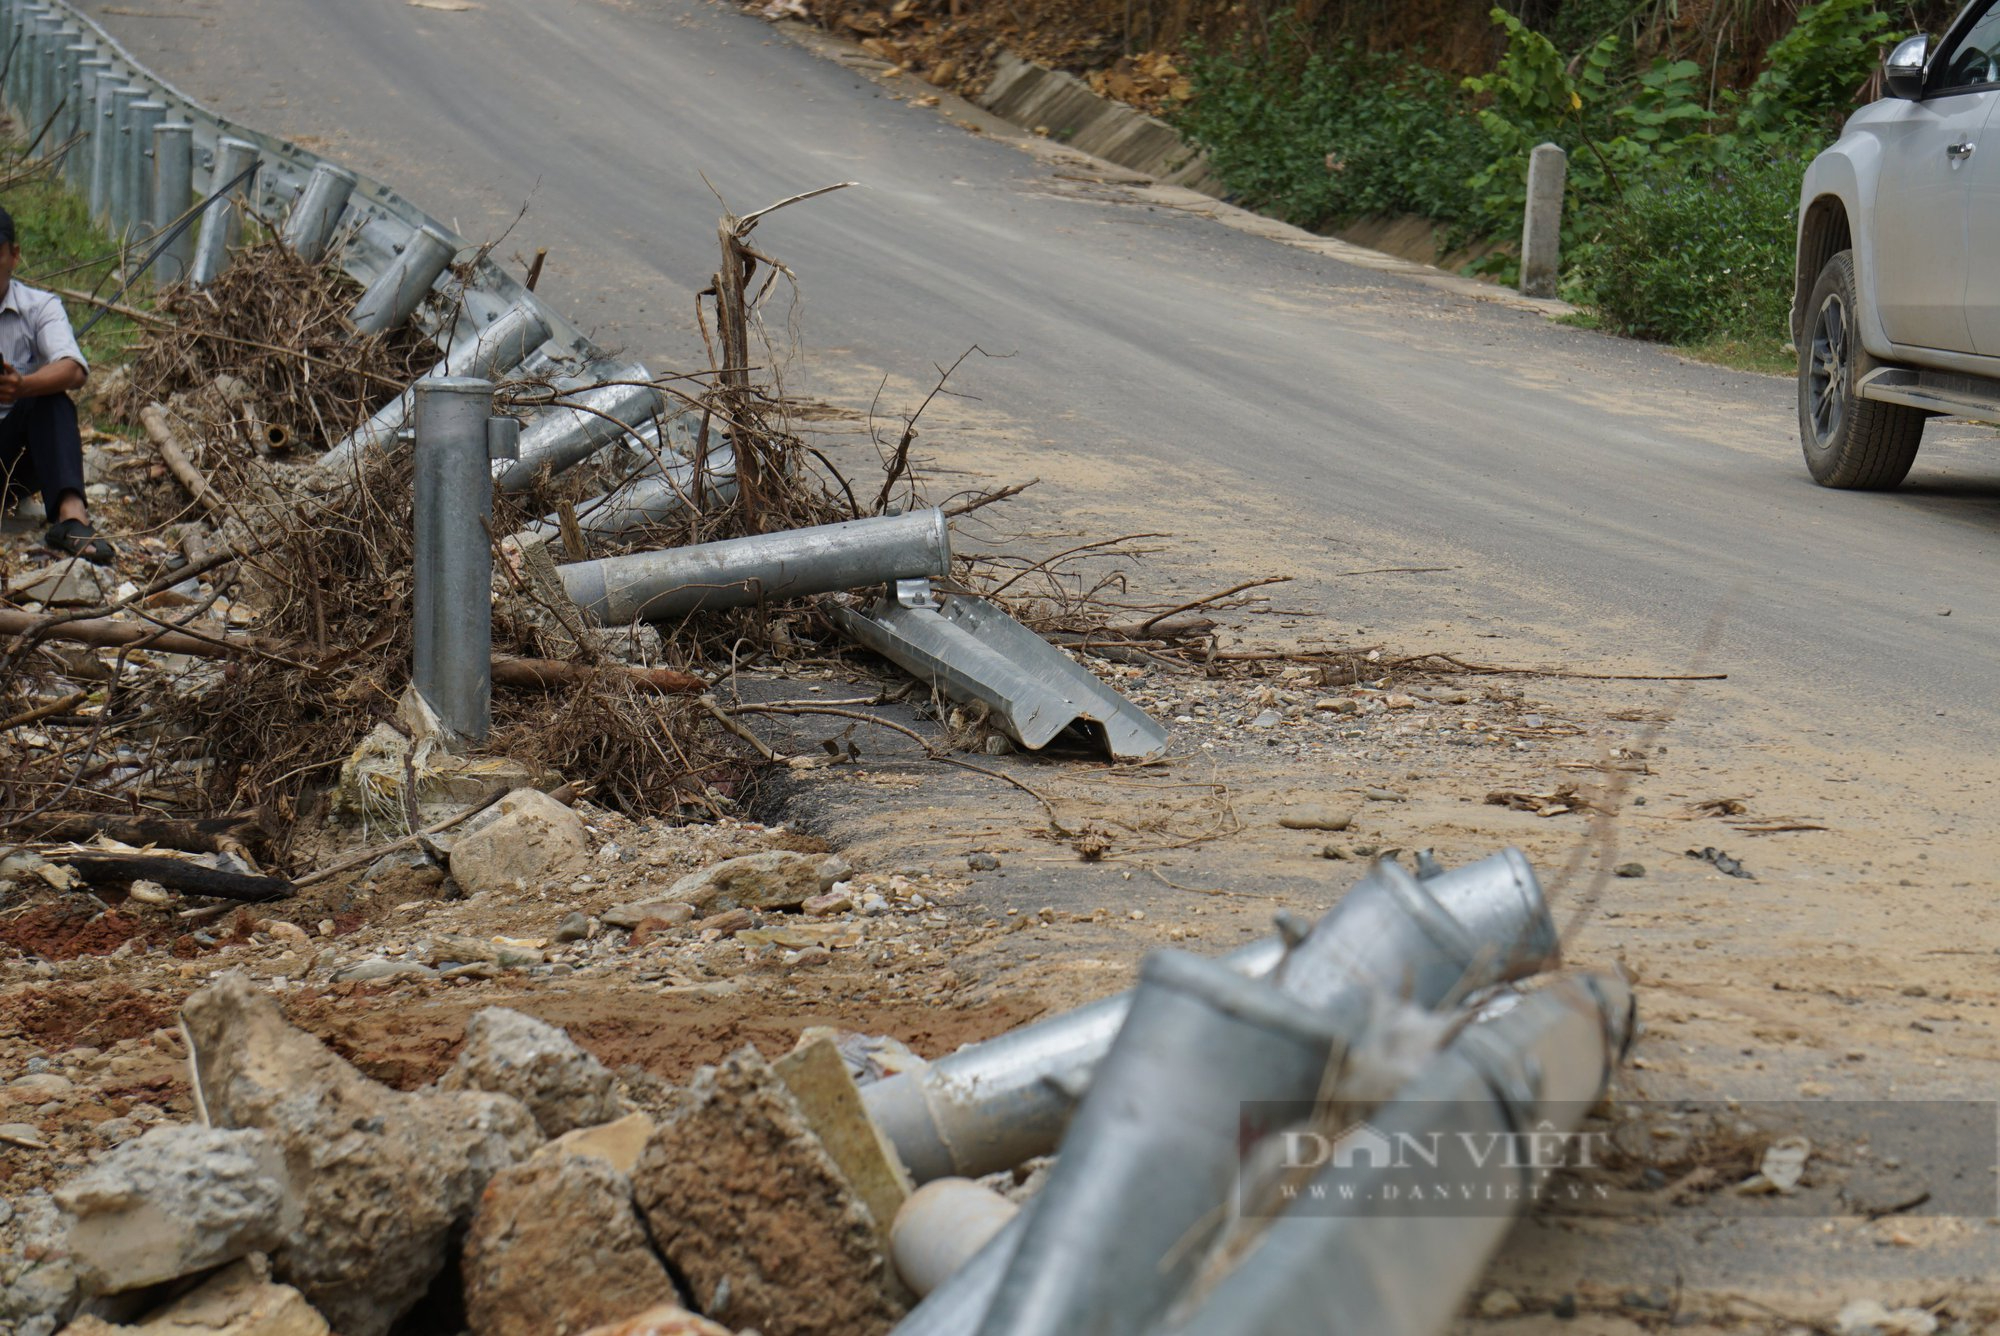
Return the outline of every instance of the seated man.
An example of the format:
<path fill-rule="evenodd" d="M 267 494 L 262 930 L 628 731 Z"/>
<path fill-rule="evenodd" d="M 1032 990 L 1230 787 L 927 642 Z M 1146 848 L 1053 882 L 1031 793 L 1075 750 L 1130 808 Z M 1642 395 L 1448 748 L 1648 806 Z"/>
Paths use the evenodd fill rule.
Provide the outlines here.
<path fill-rule="evenodd" d="M 114 560 L 112 545 L 96 535 L 87 518 L 78 417 L 67 392 L 83 385 L 89 373 L 65 310 L 56 296 L 12 280 L 21 257 L 12 216 L 0 207 L 0 511 L 31 491 L 40 490 L 51 526 L 44 541 L 63 555 L 78 555 L 103 566 Z"/>

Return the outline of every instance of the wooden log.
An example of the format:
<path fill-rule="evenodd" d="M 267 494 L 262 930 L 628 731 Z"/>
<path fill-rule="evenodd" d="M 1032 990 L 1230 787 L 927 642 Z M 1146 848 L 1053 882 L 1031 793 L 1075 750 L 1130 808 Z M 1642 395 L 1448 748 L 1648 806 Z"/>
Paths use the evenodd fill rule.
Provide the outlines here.
<path fill-rule="evenodd" d="M 185 852 L 208 853 L 243 853 L 247 841 L 259 839 L 258 816 L 246 813 L 196 820 L 154 817 L 137 818 L 108 814 L 78 813 L 50 813 L 38 818 L 30 827 L 37 841 L 84 843 L 100 835 L 132 846 L 152 845 Z"/>
<path fill-rule="evenodd" d="M 149 650 L 212 658 L 228 657 L 237 653 L 259 653 L 283 659 L 312 659 L 311 650 L 259 637 L 224 635 L 201 638 L 148 625 L 97 618 L 59 624 L 46 630 L 47 637 L 104 648 L 116 648 L 147 640 Z M 562 661 L 495 656 L 492 663 L 492 683 L 497 687 L 525 690 L 550 690 L 580 686 L 602 671 L 624 674 L 635 687 L 663 694 L 698 694 L 709 689 L 709 684 L 697 676 L 669 669 L 614 664 L 602 669 Z M 39 621 L 33 614 L 0 608 L 0 634 L 19 633 Z"/>
<path fill-rule="evenodd" d="M 227 510 L 221 498 L 194 464 L 176 438 L 168 421 L 165 406 L 155 403 L 142 409 L 140 415 L 141 423 L 168 469 L 192 498 L 220 520 L 226 516 Z"/>
<path fill-rule="evenodd" d="M 126 886 L 137 880 L 149 880 L 181 893 L 255 904 L 294 895 L 294 884 L 282 878 L 238 874 L 167 856 L 97 853 L 56 855 L 49 861 L 67 865 L 91 886 Z"/>

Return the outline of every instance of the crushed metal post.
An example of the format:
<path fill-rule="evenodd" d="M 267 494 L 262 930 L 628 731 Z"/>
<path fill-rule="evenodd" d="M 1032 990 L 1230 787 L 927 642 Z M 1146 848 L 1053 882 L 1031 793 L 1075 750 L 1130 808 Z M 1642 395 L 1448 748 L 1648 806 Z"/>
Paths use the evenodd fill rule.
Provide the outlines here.
<path fill-rule="evenodd" d="M 1166 729 L 1061 651 L 987 600 L 969 595 L 947 594 L 941 603 L 924 580 L 900 581 L 893 593 L 866 610 L 832 606 L 829 611 L 837 627 L 859 643 L 897 664 L 922 682 L 962 703 L 984 703 L 1011 737 L 1027 750 L 1038 750 L 1074 727 L 1119 760 L 1149 759 L 1166 751 Z"/>
<path fill-rule="evenodd" d="M 951 558 L 948 522 L 940 508 L 898 516 L 874 517 L 769 534 L 563 565 L 557 569 L 569 598 L 602 624 L 619 625 L 636 619 L 663 620 L 709 609 L 736 607 L 949 572 Z"/>

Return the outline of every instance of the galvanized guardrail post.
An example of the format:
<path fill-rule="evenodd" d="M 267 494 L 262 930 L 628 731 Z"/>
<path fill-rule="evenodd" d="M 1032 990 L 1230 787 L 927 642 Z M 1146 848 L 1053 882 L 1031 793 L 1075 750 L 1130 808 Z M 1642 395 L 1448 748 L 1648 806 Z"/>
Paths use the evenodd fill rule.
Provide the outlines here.
<path fill-rule="evenodd" d="M 227 266 L 229 248 L 240 239 L 242 219 L 238 200 L 247 196 L 255 180 L 254 176 L 236 188 L 234 198 L 209 208 L 203 215 L 190 274 L 190 282 L 198 288 L 215 281 Z M 238 176 L 260 162 L 260 151 L 256 143 L 226 136 L 218 143 L 210 183 L 211 194 L 226 187 Z"/>
<path fill-rule="evenodd" d="M 495 379 L 514 369 L 551 336 L 546 319 L 530 305 L 523 303 L 509 308 L 476 334 L 455 341 L 441 361 L 426 374 L 430 378 L 465 377 Z M 412 411 L 412 395 L 406 390 L 320 458 L 315 467 L 320 474 L 331 476 L 350 473 L 365 452 L 390 445 Z"/>
<path fill-rule="evenodd" d="M 349 317 L 358 334 L 373 335 L 398 327 L 408 320 L 450 264 L 457 250 L 455 241 L 428 224 L 417 229 L 404 245 L 400 254 L 363 294 Z"/>
<path fill-rule="evenodd" d="M 493 416 L 494 384 L 475 378 L 426 378 L 415 383 L 414 616 L 413 684 L 419 695 L 452 735 L 473 742 L 484 741 L 490 726 L 493 459 L 518 445 L 518 423 Z"/>
<path fill-rule="evenodd" d="M 130 169 L 132 106 L 148 100 L 148 90 L 137 85 L 123 84 L 114 88 L 112 95 L 111 137 L 108 144 L 107 183 L 107 219 L 110 231 L 116 236 L 129 225 L 133 217 L 130 189 L 132 175 Z"/>
<path fill-rule="evenodd" d="M 323 259 L 357 181 L 354 174 L 333 164 L 323 162 L 315 166 L 293 207 L 284 227 L 282 238 L 287 247 L 309 264 L 317 264 Z"/>
<path fill-rule="evenodd" d="M 31 64 L 27 103 L 28 124 L 25 128 L 28 137 L 32 137 L 40 128 L 51 108 L 50 95 L 52 84 L 53 51 L 57 43 L 62 20 L 52 8 L 37 15 L 30 29 L 30 38 L 26 48 Z"/>
<path fill-rule="evenodd" d="M 81 86 L 83 64 L 95 56 L 97 50 L 92 44 L 74 37 L 60 52 L 59 101 L 62 109 L 47 141 L 48 147 L 55 148 L 65 144 L 83 127 Z M 66 176 L 75 155 L 73 150 L 64 157 L 63 170 Z"/>
<path fill-rule="evenodd" d="M 1553 298 L 1557 293 L 1561 222 L 1566 176 L 1567 155 L 1560 146 L 1545 142 L 1534 149 L 1530 156 L 1522 239 L 1519 290 L 1526 297 Z"/>
<path fill-rule="evenodd" d="M 114 66 L 97 80 L 91 105 L 86 110 L 92 121 L 88 191 L 89 211 L 93 221 L 102 222 L 107 218 L 110 206 L 110 187 L 114 162 L 116 119 L 116 93 L 123 83 Z"/>
<path fill-rule="evenodd" d="M 72 188 L 84 195 L 89 193 L 98 124 L 97 105 L 98 88 L 110 77 L 115 62 L 101 55 L 92 55 L 78 63 L 74 131 L 86 136 L 72 148 L 65 162 L 65 175 Z"/>
<path fill-rule="evenodd" d="M 126 178 L 126 195 L 130 215 L 126 223 L 126 233 L 144 234 L 157 225 L 153 218 L 153 175 L 152 168 L 155 130 L 166 121 L 168 109 L 165 103 L 150 97 L 133 103 L 128 109 L 129 124 L 123 162 Z"/>
<path fill-rule="evenodd" d="M 181 217 L 193 204 L 193 126 L 187 123 L 171 122 L 157 126 L 154 132 L 151 221 L 155 229 L 164 229 Z M 194 253 L 194 231 L 189 228 L 183 230 L 167 247 L 156 263 L 156 280 L 161 286 L 178 282 L 186 277 Z"/>

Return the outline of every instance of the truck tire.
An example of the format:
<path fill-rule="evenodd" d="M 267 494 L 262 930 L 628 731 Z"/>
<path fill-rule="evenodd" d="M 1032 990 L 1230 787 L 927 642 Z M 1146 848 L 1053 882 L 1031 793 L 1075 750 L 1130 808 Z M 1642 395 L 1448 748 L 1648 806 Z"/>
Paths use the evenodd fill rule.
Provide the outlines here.
<path fill-rule="evenodd" d="M 1906 478 L 1919 448 L 1926 415 L 1922 410 L 1861 399 L 1854 390 L 1860 378 L 1877 365 L 1861 345 L 1856 328 L 1857 297 L 1852 250 L 1834 254 L 1821 271 L 1807 304 L 1804 333 L 1799 346 L 1798 395 L 1801 440 L 1808 469 L 1816 482 L 1833 489 L 1892 490 Z"/>

